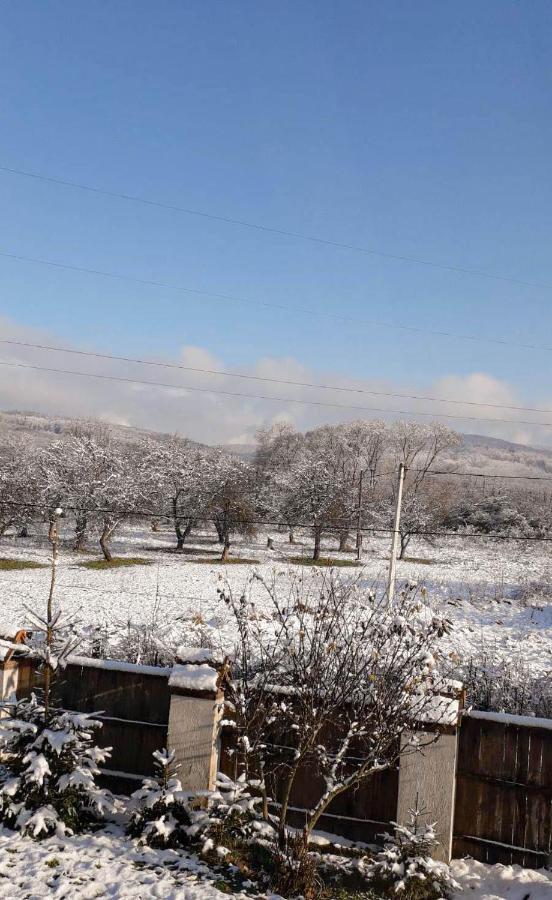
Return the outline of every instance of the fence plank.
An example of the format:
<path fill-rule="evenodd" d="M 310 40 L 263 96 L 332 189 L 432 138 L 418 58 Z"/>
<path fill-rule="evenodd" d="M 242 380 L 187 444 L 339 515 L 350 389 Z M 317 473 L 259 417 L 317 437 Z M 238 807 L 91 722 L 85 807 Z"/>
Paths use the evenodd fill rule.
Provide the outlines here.
<path fill-rule="evenodd" d="M 516 717 L 499 721 L 466 716 L 462 722 L 460 735 L 454 832 L 454 855 L 469 854 L 484 862 L 516 863 L 534 867 L 545 865 L 551 848 L 552 832 L 552 730 L 542 727 L 543 723 L 533 725 Z"/>

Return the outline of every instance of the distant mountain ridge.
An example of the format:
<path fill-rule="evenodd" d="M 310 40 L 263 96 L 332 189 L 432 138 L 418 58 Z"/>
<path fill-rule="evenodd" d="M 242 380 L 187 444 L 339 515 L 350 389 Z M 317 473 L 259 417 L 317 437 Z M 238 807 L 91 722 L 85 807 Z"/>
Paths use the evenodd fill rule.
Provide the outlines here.
<path fill-rule="evenodd" d="M 487 474 L 517 475 L 521 476 L 552 475 L 552 450 L 527 446 L 488 436 L 473 434 L 462 434 L 460 446 L 441 458 L 437 467 L 463 472 L 475 471 Z M 0 412 L 0 439 L 18 436 L 33 442 L 37 447 L 45 445 L 61 436 L 78 422 L 85 420 L 61 416 L 49 416 L 32 411 L 11 410 Z M 120 424 L 102 421 L 119 440 L 131 442 L 147 436 L 163 440 L 169 438 L 170 434 Z M 219 445 L 219 449 L 245 458 L 251 458 L 255 451 L 255 444 L 238 443 Z M 201 446 L 207 446 L 198 442 L 194 442 Z"/>

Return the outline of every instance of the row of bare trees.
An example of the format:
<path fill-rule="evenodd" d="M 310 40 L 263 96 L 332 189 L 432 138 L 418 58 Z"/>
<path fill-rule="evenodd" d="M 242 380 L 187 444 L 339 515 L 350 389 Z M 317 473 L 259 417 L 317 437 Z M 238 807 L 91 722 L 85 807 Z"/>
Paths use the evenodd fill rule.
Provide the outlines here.
<path fill-rule="evenodd" d="M 212 522 L 222 547 L 222 558 L 227 560 L 235 534 L 252 537 L 261 522 L 288 531 L 290 543 L 295 543 L 297 528 L 309 529 L 313 537 L 313 559 L 319 559 L 324 537 L 336 537 L 343 552 L 356 529 L 382 531 L 391 527 L 399 462 L 407 467 L 400 531 L 402 557 L 413 535 L 428 537 L 439 529 L 469 529 L 490 532 L 509 529 L 514 534 L 542 534 L 552 529 L 552 510 L 548 496 L 510 488 L 481 496 L 481 484 L 458 479 L 430 476 L 438 460 L 444 461 L 458 443 L 458 435 L 442 425 L 399 422 L 389 426 L 377 421 L 361 421 L 322 427 L 303 433 L 281 424 L 259 432 L 256 454 L 249 460 L 177 437 L 164 438 L 144 437 L 128 442 L 116 441 L 108 428 L 95 424 L 78 424 L 62 437 L 39 449 L 14 441 L 0 445 L 0 534 L 15 528 L 23 535 L 34 520 L 52 518 L 54 510 L 61 505 L 75 520 L 75 549 L 82 550 L 91 533 L 97 533 L 104 558 L 111 560 L 110 541 L 121 522 L 132 517 L 173 523 L 177 550 L 182 550 L 194 529 Z"/>

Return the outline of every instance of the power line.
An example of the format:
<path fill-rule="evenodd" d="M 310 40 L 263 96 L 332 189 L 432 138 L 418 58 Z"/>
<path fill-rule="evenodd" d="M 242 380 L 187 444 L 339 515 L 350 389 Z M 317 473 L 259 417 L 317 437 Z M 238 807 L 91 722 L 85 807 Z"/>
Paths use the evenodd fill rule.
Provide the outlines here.
<path fill-rule="evenodd" d="M 366 389 L 266 377 L 249 374 L 187 366 L 180 364 L 165 362 L 160 362 L 138 358 L 39 344 L 11 339 L 0 339 L 0 344 L 36 349 L 43 351 L 59 352 L 86 357 L 183 371 L 214 376 L 220 376 L 282 385 L 360 394 L 382 397 L 426 401 L 459 405 L 512 410 L 516 411 L 552 414 L 551 409 L 529 407 L 444 398 L 425 395 L 417 395 L 392 392 L 377 391 Z"/>
<path fill-rule="evenodd" d="M 482 473 L 470 471 L 451 471 L 423 470 L 410 467 L 406 470 L 420 473 L 423 472 L 429 476 L 453 476 L 471 478 L 490 479 L 513 480 L 548 482 L 552 482 L 552 477 L 527 475 L 519 475 L 492 473 Z"/>
<path fill-rule="evenodd" d="M 536 427 L 552 427 L 552 422 L 539 422 L 475 416 L 464 416 L 442 413 L 424 411 L 400 410 L 376 407 L 370 407 L 294 398 L 236 392 L 224 390 L 138 379 L 119 376 L 85 372 L 4 361 L 0 360 L 0 366 L 30 370 L 40 371 L 56 374 L 97 379 L 107 381 L 156 387 L 164 389 L 203 393 L 248 399 L 256 399 L 312 406 L 350 410 L 355 411 L 384 413 L 388 414 L 450 419 L 458 421 L 480 421 L 505 424 L 528 425 Z"/>
<path fill-rule="evenodd" d="M 531 281 L 460 266 L 441 263 L 426 259 L 381 251 L 376 249 L 334 240 L 306 233 L 278 228 L 274 226 L 257 223 L 154 200 L 131 194 L 103 189 L 83 183 L 57 178 L 6 166 L 0 166 L 0 171 L 13 176 L 23 177 L 55 185 L 84 191 L 111 198 L 162 209 L 267 233 L 360 253 L 393 261 L 410 263 L 445 271 L 525 286 L 552 289 L 552 284 L 545 282 Z"/>
<path fill-rule="evenodd" d="M 476 532 L 472 533 L 449 531 L 433 531 L 426 530 L 414 532 L 414 537 L 448 537 L 456 539 L 484 539 L 520 542 L 545 543 L 552 542 L 552 537 L 499 535 Z M 279 521 L 260 519 L 240 519 L 240 525 L 280 527 L 285 528 L 289 527 L 310 529 L 317 526 L 315 522 Z M 171 513 L 146 510 L 134 510 L 123 514 L 122 518 L 128 520 L 134 518 L 171 518 Z M 118 510 L 111 508 L 102 508 L 86 510 L 65 503 L 63 510 L 74 512 L 86 512 L 91 515 L 106 514 L 110 513 L 117 514 Z M 15 508 L 44 510 L 45 504 L 22 503 L 14 501 L 3 501 L 4 505 L 8 505 Z M 371 534 L 394 534 L 394 528 L 362 526 L 360 530 L 364 533 Z M 328 531 L 351 524 L 351 517 L 335 518 L 324 528 Z M 190 514 L 180 512 L 180 518 L 194 518 L 200 521 L 207 521 L 209 517 Z"/>
<path fill-rule="evenodd" d="M 149 279 L 65 263 L 40 257 L 36 257 L 0 250 L 0 257 L 75 272 L 179 292 L 224 302 L 234 302 L 267 309 L 273 309 L 289 313 L 310 315 L 318 319 L 322 318 L 344 322 L 360 327 L 379 327 L 411 333 L 479 343 L 497 345 L 544 352 L 552 352 L 552 347 L 543 345 L 513 341 L 496 337 L 474 335 L 426 328 L 381 320 L 363 319 L 325 311 L 319 308 L 312 308 L 301 306 L 295 306 L 251 299 L 238 296 L 207 291 L 158 280 Z"/>

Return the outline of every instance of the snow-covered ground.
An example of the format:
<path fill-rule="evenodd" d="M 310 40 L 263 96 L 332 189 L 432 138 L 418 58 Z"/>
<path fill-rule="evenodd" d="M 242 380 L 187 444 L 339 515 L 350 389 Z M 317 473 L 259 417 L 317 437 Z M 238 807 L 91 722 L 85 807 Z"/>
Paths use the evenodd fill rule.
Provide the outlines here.
<path fill-rule="evenodd" d="M 23 837 L 6 829 L 0 829 L 0 898 L 35 900 L 45 897 L 70 900 L 74 898 L 132 898 L 143 900 L 147 897 L 180 900 L 222 900 L 223 894 L 214 885 L 216 878 L 196 857 L 170 850 L 156 851 L 138 845 L 124 836 L 120 827 L 111 826 L 96 833 L 60 839 L 52 838 L 39 842 Z"/>
<path fill-rule="evenodd" d="M 124 836 L 119 826 L 110 826 L 94 834 L 61 839 L 53 838 L 37 842 L 0 828 L 0 897 L 9 900 L 37 900 L 46 896 L 62 900 L 91 900 L 95 898 L 165 898 L 169 900 L 221 900 L 226 895 L 217 889 L 217 877 L 193 856 L 177 851 L 157 851 L 141 847 Z M 527 870 L 516 866 L 490 866 L 470 860 L 457 860 L 452 863 L 454 876 L 463 887 L 463 892 L 455 895 L 455 900 L 549 900 L 552 896 L 552 872 Z M 244 899 L 244 894 L 233 894 Z"/>
<path fill-rule="evenodd" d="M 172 635 L 186 644 L 201 643 L 228 646 L 234 634 L 228 611 L 215 591 L 226 580 L 235 592 L 241 590 L 254 570 L 270 581 L 275 572 L 285 592 L 287 582 L 299 573 L 311 578 L 312 569 L 290 565 L 289 556 L 310 555 L 310 542 L 290 547 L 285 535 L 274 532 L 259 533 L 255 541 L 245 544 L 238 538 L 232 548 L 234 555 L 259 561 L 251 565 L 221 565 L 216 562 L 221 549 L 211 534 L 194 536 L 189 545 L 194 555 L 166 552 L 174 545 L 171 531 L 154 532 L 135 526 L 123 528 L 112 545 L 115 555 L 141 556 L 151 564 L 106 570 L 85 569 L 79 564 L 100 557 L 92 543 L 90 556 L 71 552 L 71 526 L 66 523 L 55 596 L 69 615 L 77 615 L 83 623 L 106 626 L 108 630 L 122 629 L 130 622 L 158 623 L 160 632 L 169 624 Z M 477 538 L 461 540 L 452 538 L 434 547 L 413 541 L 408 552 L 416 561 L 398 561 L 398 581 L 410 579 L 426 585 L 433 610 L 453 621 L 452 648 L 463 658 L 485 651 L 511 661 L 521 661 L 525 670 L 538 673 L 552 670 L 552 561 L 547 544 L 499 541 Z M 26 607 L 41 609 L 47 594 L 49 571 L 45 569 L 0 570 L 0 591 L 3 620 L 20 627 L 29 622 Z M 367 585 L 384 584 L 389 550 L 387 538 L 365 538 L 362 575 Z M 26 559 L 48 564 L 49 550 L 45 537 L 24 539 L 6 536 L 0 539 L 0 558 Z M 334 541 L 328 541 L 325 553 L 339 559 L 353 560 L 353 554 L 337 554 Z M 274 539 L 274 550 L 267 549 L 267 535 Z M 360 570 L 340 569 L 345 577 Z M 263 590 L 259 584 L 254 589 L 260 599 Z"/>

